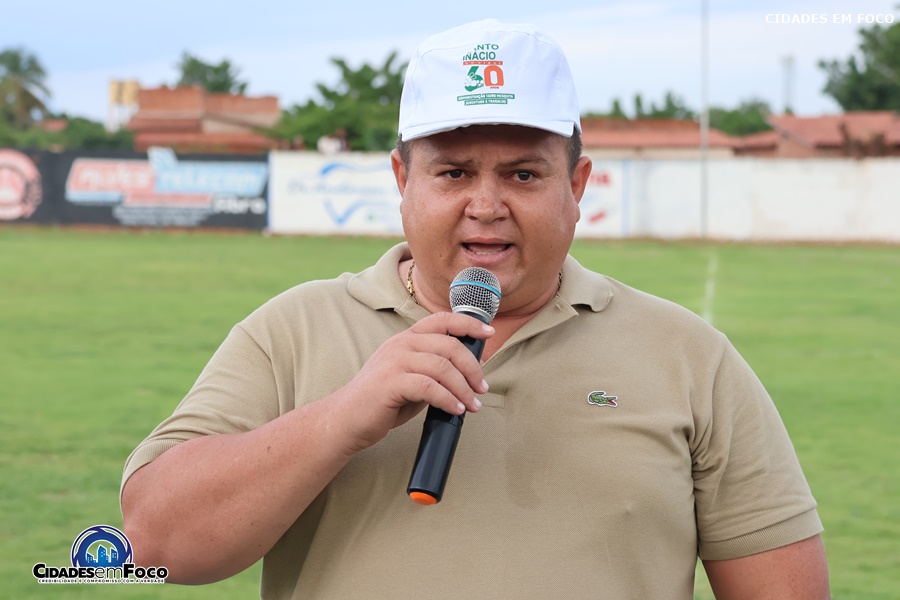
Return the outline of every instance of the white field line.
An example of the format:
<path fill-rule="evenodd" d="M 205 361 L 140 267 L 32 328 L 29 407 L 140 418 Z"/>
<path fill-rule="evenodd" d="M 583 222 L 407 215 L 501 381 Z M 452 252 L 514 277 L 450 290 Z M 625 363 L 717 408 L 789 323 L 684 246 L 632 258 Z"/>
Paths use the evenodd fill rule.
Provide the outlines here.
<path fill-rule="evenodd" d="M 710 257 L 708 265 L 702 316 L 702 318 L 712 325 L 713 322 L 713 306 L 715 294 L 715 289 L 718 264 L 718 253 L 714 250 Z"/>

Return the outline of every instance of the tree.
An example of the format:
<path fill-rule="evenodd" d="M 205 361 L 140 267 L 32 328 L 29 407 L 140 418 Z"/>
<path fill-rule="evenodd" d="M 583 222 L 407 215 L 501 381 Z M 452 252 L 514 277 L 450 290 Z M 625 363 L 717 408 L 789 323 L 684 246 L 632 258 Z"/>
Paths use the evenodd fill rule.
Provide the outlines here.
<path fill-rule="evenodd" d="M 63 114 L 53 117 L 66 120 L 66 127 L 59 131 L 48 131 L 37 124 L 20 131 L 5 129 L 0 122 L 0 147 L 6 146 L 35 149 L 48 149 L 56 151 L 68 149 L 111 149 L 130 150 L 134 148 L 133 132 L 124 129 L 111 133 L 107 132 L 102 123 L 79 117 L 71 118 Z"/>
<path fill-rule="evenodd" d="M 18 142 L 17 133 L 12 127 L 11 123 L 4 118 L 0 118 L 0 148 L 9 147 L 16 147 L 20 145 Z"/>
<path fill-rule="evenodd" d="M 25 48 L 11 48 L 0 52 L 0 110 L 16 129 L 23 129 L 33 122 L 34 112 L 47 113 L 46 102 L 51 94 L 44 82 L 46 73 L 36 56 L 30 53 Z"/>
<path fill-rule="evenodd" d="M 218 64 L 207 63 L 184 51 L 181 61 L 177 66 L 181 74 L 176 86 L 181 87 L 198 85 L 204 88 L 207 92 L 214 93 L 243 94 L 248 84 L 238 80 L 239 70 L 231 65 L 230 61 L 226 59 Z"/>
<path fill-rule="evenodd" d="M 609 112 L 605 112 L 590 111 L 583 114 L 581 118 L 601 118 L 624 119 L 628 119 L 627 115 L 622 108 L 619 98 L 614 98 L 611 105 Z"/>
<path fill-rule="evenodd" d="M 107 132 L 103 124 L 87 119 L 77 117 L 68 119 L 66 128 L 60 134 L 60 144 L 68 148 L 101 149 L 111 149 L 134 150 L 134 133 L 126 129 L 120 129 L 114 132 Z"/>
<path fill-rule="evenodd" d="M 646 115 L 643 106 L 643 99 L 641 94 L 637 93 L 634 97 L 634 111 L 636 119 L 644 118 Z"/>
<path fill-rule="evenodd" d="M 406 64 L 396 65 L 397 53 L 393 51 L 381 66 L 375 66 L 365 63 L 357 69 L 351 68 L 344 59 L 332 58 L 330 62 L 340 70 L 341 79 L 333 89 L 319 82 L 316 87 L 321 99 L 317 101 L 311 99 L 304 105 L 297 105 L 285 112 L 277 128 L 278 135 L 289 140 L 302 138 L 307 147 L 314 147 L 320 137 L 333 134 L 342 128 L 346 133 L 346 138 L 351 149 L 369 151 L 389 150 L 395 143 L 397 132 L 397 120 Z"/>
<path fill-rule="evenodd" d="M 693 120 L 697 117 L 694 112 L 686 105 L 681 97 L 670 91 L 665 94 L 662 106 L 657 106 L 655 102 L 651 102 L 649 111 L 644 108 L 644 101 L 642 96 L 639 92 L 633 97 L 635 119 L 655 118 L 660 119 Z M 619 98 L 614 98 L 609 113 L 595 112 L 589 112 L 583 115 L 587 118 L 597 117 L 625 119 L 629 118 L 623 110 Z"/>
<path fill-rule="evenodd" d="M 609 115 L 612 118 L 628 118 L 621 106 L 621 104 L 618 98 L 615 98 L 612 103 L 612 106 Z"/>
<path fill-rule="evenodd" d="M 900 111 L 900 21 L 887 27 L 876 24 L 869 28 L 859 29 L 861 40 L 859 45 L 862 61 L 861 66 L 857 61 L 857 56 L 851 56 L 843 63 L 837 60 L 828 61 L 819 60 L 819 67 L 825 71 L 828 79 L 823 92 L 833 97 L 845 111 L 875 110 L 889 110 Z"/>
<path fill-rule="evenodd" d="M 709 112 L 709 126 L 734 136 L 741 136 L 772 129 L 766 120 L 772 111 L 766 102 L 759 99 L 752 98 L 741 102 L 736 109 L 729 109 L 718 107 L 710 107 Z"/>
<path fill-rule="evenodd" d="M 651 118 L 660 118 L 682 120 L 693 120 L 696 116 L 692 110 L 686 106 L 682 98 L 669 91 L 665 93 L 663 105 L 658 108 L 655 103 L 651 103 L 651 111 L 644 116 Z"/>

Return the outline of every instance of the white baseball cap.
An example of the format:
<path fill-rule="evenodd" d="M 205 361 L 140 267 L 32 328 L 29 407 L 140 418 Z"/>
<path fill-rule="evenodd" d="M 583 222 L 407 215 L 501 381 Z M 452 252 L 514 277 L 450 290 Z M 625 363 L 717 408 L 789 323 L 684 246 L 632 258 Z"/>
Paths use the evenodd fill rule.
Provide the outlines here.
<path fill-rule="evenodd" d="M 399 135 L 405 141 L 475 124 L 515 124 L 543 129 L 571 138 L 574 129 L 581 131 L 578 101 L 569 65 L 561 48 L 554 40 L 527 24 L 508 24 L 489 19 L 463 25 L 427 38 L 416 51 L 407 68 L 400 106 Z"/>

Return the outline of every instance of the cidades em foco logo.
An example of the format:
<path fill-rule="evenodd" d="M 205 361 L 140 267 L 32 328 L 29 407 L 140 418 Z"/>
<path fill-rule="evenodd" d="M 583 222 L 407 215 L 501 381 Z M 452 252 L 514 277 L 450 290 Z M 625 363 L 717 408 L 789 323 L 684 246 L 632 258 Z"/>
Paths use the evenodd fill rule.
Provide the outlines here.
<path fill-rule="evenodd" d="M 169 572 L 165 567 L 148 567 L 138 566 L 133 563 L 133 550 L 131 544 L 125 534 L 114 527 L 106 525 L 97 525 L 84 530 L 76 537 L 71 550 L 71 566 L 52 566 L 45 563 L 36 563 L 33 568 L 33 575 L 39 583 L 54 584 L 159 584 L 164 583 Z"/>

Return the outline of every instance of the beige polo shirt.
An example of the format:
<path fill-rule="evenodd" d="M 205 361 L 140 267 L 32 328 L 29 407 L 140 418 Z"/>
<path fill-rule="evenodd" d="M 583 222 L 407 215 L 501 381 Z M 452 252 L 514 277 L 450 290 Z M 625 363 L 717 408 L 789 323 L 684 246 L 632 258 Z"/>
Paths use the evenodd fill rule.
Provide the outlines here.
<path fill-rule="evenodd" d="M 691 598 L 696 558 L 727 559 L 760 552 L 811 537 L 822 530 L 813 500 L 781 420 L 760 382 L 723 335 L 687 310 L 587 270 L 568 257 L 559 294 L 489 359 L 483 368 L 492 390 L 481 397 L 485 409 L 467 417 L 442 502 L 427 508 L 414 503 L 404 494 L 421 433 L 423 414 L 351 460 L 263 560 L 262 598 L 348 599 L 453 598 Z M 233 329 L 181 404 L 129 457 L 122 481 L 177 443 L 202 435 L 247 431 L 336 390 L 352 378 L 380 343 L 429 314 L 410 299 L 396 272 L 409 250 L 401 243 L 365 272 L 299 285 L 268 302 Z"/>

